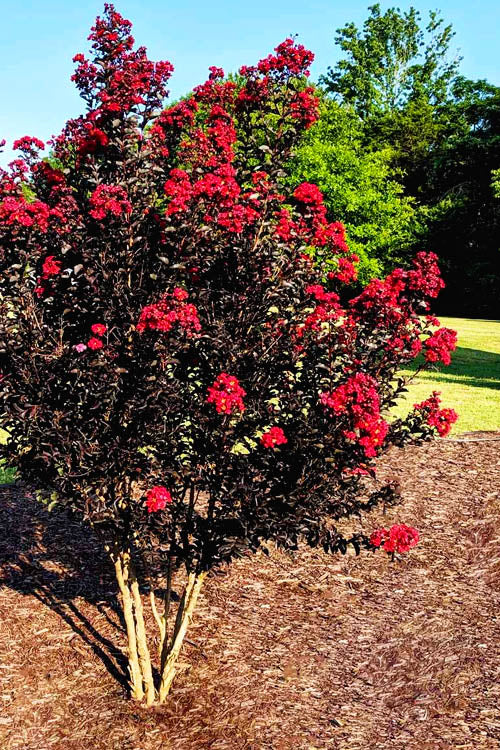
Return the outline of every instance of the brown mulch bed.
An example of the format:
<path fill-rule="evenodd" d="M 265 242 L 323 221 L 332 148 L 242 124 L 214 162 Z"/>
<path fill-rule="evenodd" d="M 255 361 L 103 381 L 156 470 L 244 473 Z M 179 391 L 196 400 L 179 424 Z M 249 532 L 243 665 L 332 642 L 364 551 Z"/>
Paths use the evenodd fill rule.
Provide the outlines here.
<path fill-rule="evenodd" d="M 5 750 L 316 750 L 384 750 L 499 749 L 500 741 L 500 442 L 442 442 L 390 453 L 379 470 L 379 479 L 399 479 L 405 504 L 363 521 L 366 529 L 400 520 L 419 527 L 422 543 L 406 557 L 391 564 L 384 553 L 331 558 L 318 551 L 303 550 L 293 558 L 280 553 L 243 559 L 206 585 L 182 658 L 182 668 L 167 706 L 148 711 L 126 700 L 123 682 L 123 635 L 110 568 L 92 539 L 62 515 L 49 515 L 27 494 L 12 486 L 0 490 L 0 747 Z"/>

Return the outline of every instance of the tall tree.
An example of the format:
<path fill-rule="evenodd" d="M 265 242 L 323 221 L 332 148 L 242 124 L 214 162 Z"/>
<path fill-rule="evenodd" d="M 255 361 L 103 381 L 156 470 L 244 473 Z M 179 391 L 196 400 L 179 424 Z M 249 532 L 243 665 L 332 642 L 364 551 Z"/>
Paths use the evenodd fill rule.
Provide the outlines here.
<path fill-rule="evenodd" d="M 362 32 L 352 22 L 337 30 L 336 41 L 346 56 L 321 79 L 327 90 L 342 100 L 351 104 L 363 119 L 404 109 L 416 99 L 423 99 L 436 107 L 447 100 L 451 83 L 457 73 L 459 58 L 449 59 L 450 44 L 454 34 L 451 25 L 445 25 L 438 12 L 431 10 L 426 28 L 421 28 L 421 15 L 414 7 L 403 13 L 398 8 L 390 8 L 382 15 L 379 3 L 369 7 L 370 15 L 364 23 Z"/>
<path fill-rule="evenodd" d="M 458 71 L 460 56 L 452 55 L 450 48 L 454 33 L 451 25 L 446 25 L 437 12 L 431 11 L 425 26 L 420 13 L 413 6 L 403 13 L 397 8 L 390 8 L 383 14 L 378 3 L 368 8 L 370 13 L 361 31 L 352 22 L 337 30 L 336 42 L 345 55 L 321 80 L 327 91 L 337 99 L 352 106 L 364 123 L 365 145 L 370 149 L 390 146 L 393 150 L 393 164 L 405 173 L 405 185 L 412 196 L 417 189 L 413 173 L 421 170 L 429 149 L 440 140 L 446 125 L 446 107 L 452 97 L 451 90 Z"/>

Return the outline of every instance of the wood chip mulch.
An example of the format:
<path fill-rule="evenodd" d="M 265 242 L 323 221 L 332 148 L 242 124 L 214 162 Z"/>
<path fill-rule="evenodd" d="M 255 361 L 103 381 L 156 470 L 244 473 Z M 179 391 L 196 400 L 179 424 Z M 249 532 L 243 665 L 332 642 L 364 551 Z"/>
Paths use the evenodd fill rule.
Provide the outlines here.
<path fill-rule="evenodd" d="M 49 514 L 18 486 L 0 490 L 0 747 L 4 750 L 381 750 L 499 750 L 500 744 L 500 441 L 453 442 L 444 440 L 421 447 L 390 452 L 379 471 L 379 480 L 399 479 L 405 503 L 363 520 L 365 530 L 400 521 L 418 526 L 422 542 L 405 557 L 392 563 L 384 553 L 329 557 L 316 550 L 302 550 L 293 558 L 278 552 L 237 561 L 229 570 L 207 582 L 181 658 L 181 670 L 167 705 L 148 711 L 127 700 L 124 686 L 123 629 L 119 615 L 112 572 L 92 538 L 64 515 Z M 465 437 L 493 437 L 490 432 Z"/>

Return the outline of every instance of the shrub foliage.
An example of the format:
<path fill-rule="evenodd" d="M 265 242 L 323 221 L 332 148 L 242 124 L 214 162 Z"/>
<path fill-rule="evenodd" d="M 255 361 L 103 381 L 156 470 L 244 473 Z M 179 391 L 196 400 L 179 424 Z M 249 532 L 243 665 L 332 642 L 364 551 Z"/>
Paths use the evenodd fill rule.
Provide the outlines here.
<path fill-rule="evenodd" d="M 22 478 L 39 489 L 41 498 L 70 510 L 95 528 L 115 565 L 127 625 L 132 695 L 149 703 L 166 698 L 175 672 L 175 662 L 204 577 L 211 569 L 270 542 L 293 551 L 301 540 L 330 552 L 375 547 L 362 533 L 345 538 L 334 521 L 396 499 L 390 485 L 368 494 L 364 486 L 378 455 L 389 446 L 445 434 L 456 415 L 440 408 L 437 395 L 415 407 L 407 419 L 388 424 L 386 412 L 405 388 L 395 372 L 424 348 L 428 362 L 444 358 L 455 345 L 452 331 L 432 332 L 437 321 L 425 314 L 442 285 L 434 256 L 419 254 L 410 270 L 397 269 L 384 281 L 373 280 L 356 298 L 350 298 L 349 285 L 356 277 L 356 259 L 346 246 L 343 225 L 329 222 L 320 190 L 307 182 L 290 191 L 282 167 L 301 135 L 318 117 L 318 102 L 306 79 L 312 54 L 290 39 L 254 67 L 243 67 L 237 82 L 225 79 L 221 69 L 211 68 L 208 80 L 180 102 L 164 109 L 171 64 L 150 62 L 143 47 L 135 48 L 129 24 L 109 4 L 91 31 L 92 60 L 77 54 L 74 80 L 87 106 L 85 114 L 68 122 L 44 160 L 42 142 L 27 136 L 15 143 L 22 155 L 0 174 L 0 279 L 1 420 L 9 438 L 1 452 Z M 148 590 L 158 628 L 159 680 L 154 681 L 145 629 L 142 594 Z M 169 632 L 173 577 L 183 570 L 188 578 Z M 166 591 L 161 609 L 154 593 L 161 583 Z"/>

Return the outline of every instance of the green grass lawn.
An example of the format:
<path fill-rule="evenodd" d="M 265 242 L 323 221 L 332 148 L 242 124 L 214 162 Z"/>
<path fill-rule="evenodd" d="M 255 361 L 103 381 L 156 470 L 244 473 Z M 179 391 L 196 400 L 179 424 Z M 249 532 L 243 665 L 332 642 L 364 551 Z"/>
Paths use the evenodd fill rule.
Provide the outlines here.
<path fill-rule="evenodd" d="M 500 430 L 500 321 L 440 317 L 441 324 L 458 332 L 458 346 L 452 357 L 452 362 L 449 366 L 439 365 L 434 370 L 421 373 L 409 386 L 409 392 L 394 409 L 396 416 L 403 416 L 410 410 L 414 403 L 422 401 L 434 390 L 441 391 L 443 406 L 454 408 L 460 416 L 453 428 L 453 434 L 478 430 Z M 401 374 L 410 375 L 413 370 L 407 369 Z"/>

